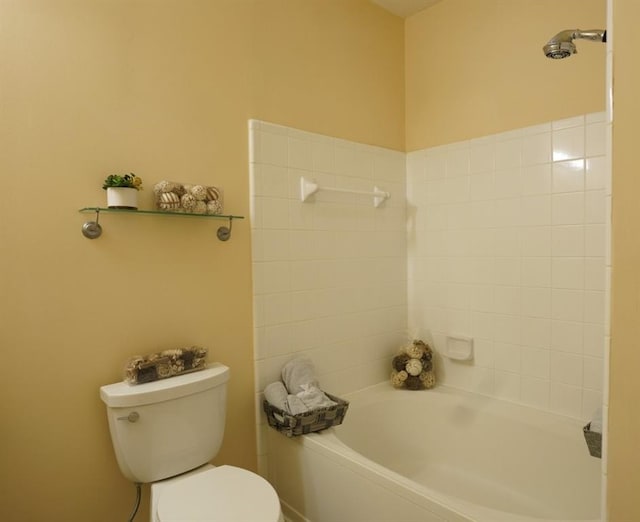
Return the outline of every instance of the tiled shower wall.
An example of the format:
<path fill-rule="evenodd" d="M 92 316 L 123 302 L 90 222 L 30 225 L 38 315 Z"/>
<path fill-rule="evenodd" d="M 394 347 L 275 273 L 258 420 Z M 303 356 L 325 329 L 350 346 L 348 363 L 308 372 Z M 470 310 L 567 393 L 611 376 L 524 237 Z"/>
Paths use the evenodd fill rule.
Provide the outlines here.
<path fill-rule="evenodd" d="M 261 473 L 266 474 L 265 422 L 261 410 L 261 391 L 268 384 L 279 379 L 281 367 L 296 355 L 305 354 L 314 361 L 321 386 L 330 393 L 342 394 L 388 379 L 391 355 L 405 342 L 407 319 L 406 211 L 405 153 L 364 145 L 258 121 L 252 119 L 249 124 L 254 303 L 254 338 L 259 462 Z M 300 180 L 303 176 L 323 186 L 370 192 L 376 186 L 392 195 L 389 199 L 376 209 L 371 196 L 320 191 L 304 203 L 300 197 Z"/>
<path fill-rule="evenodd" d="M 610 177 L 607 149 L 607 124 L 605 113 L 597 113 L 411 153 L 407 155 L 408 276 L 409 328 L 430 337 L 438 350 L 443 350 L 446 335 L 461 334 L 474 338 L 475 358 L 469 363 L 438 357 L 439 381 L 474 392 L 499 397 L 587 420 L 602 402 L 607 274 L 606 238 Z"/>

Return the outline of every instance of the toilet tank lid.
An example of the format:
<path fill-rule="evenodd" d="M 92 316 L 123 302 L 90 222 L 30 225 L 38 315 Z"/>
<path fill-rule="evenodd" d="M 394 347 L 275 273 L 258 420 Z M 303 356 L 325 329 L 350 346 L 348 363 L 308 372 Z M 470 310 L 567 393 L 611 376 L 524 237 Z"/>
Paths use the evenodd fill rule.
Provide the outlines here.
<path fill-rule="evenodd" d="M 228 367 L 219 363 L 210 363 L 205 370 L 198 371 L 143 384 L 131 385 L 124 381 L 100 387 L 100 398 L 110 407 L 133 407 L 165 401 L 189 395 L 224 384 L 229 380 L 230 372 Z"/>

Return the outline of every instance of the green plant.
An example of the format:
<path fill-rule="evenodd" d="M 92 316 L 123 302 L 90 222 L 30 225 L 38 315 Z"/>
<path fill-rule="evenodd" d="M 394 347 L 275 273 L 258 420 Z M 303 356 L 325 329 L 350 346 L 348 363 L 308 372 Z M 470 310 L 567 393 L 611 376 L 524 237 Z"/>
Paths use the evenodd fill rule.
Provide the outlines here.
<path fill-rule="evenodd" d="M 120 187 L 133 188 L 137 190 L 142 190 L 142 179 L 133 173 L 122 175 L 110 175 L 104 180 L 102 188 L 106 190 L 107 188 L 114 187 Z"/>

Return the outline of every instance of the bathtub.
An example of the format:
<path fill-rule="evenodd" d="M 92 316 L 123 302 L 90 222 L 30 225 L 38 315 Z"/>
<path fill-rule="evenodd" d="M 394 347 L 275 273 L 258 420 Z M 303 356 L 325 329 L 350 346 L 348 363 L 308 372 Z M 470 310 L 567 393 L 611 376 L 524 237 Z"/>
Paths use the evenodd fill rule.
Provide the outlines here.
<path fill-rule="evenodd" d="M 345 397 L 352 402 L 343 424 L 320 433 L 290 439 L 273 430 L 268 430 L 269 460 L 269 477 L 281 497 L 285 514 L 293 521 L 328 522 L 422 522 L 461 521 L 490 522 L 595 521 L 600 519 L 600 493 L 601 461 L 590 456 L 583 438 L 581 422 L 537 410 L 440 386 L 428 391 L 395 390 L 386 382 Z"/>

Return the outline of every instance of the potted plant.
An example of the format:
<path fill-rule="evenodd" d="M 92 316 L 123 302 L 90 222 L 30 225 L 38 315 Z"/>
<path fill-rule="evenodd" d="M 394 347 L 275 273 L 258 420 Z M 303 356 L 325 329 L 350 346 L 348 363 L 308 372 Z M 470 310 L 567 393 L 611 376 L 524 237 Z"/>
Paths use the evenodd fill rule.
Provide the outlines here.
<path fill-rule="evenodd" d="M 137 201 L 138 191 L 142 189 L 142 179 L 133 173 L 121 175 L 110 175 L 104 180 L 103 187 L 107 192 L 107 205 L 109 208 L 130 209 L 137 209 Z"/>

